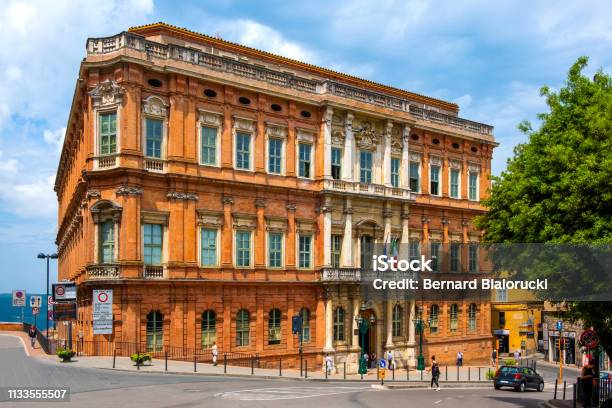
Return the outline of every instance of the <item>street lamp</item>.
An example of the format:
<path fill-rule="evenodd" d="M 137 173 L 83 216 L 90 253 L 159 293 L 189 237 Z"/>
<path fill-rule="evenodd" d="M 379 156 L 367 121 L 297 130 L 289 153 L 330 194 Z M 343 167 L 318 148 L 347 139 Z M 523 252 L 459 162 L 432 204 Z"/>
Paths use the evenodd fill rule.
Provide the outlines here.
<path fill-rule="evenodd" d="M 362 375 L 367 373 L 367 365 L 365 357 L 365 347 L 364 349 L 365 341 L 365 335 L 370 327 L 374 324 L 376 320 L 373 314 L 370 316 L 369 321 L 361 314 L 357 316 L 356 315 L 355 319 L 358 325 L 359 332 L 361 335 L 361 341 L 362 345 L 361 349 L 361 353 L 359 361 L 359 368 L 358 373 Z M 362 314 L 366 310 L 366 306 L 364 302 L 361 307 Z"/>
<path fill-rule="evenodd" d="M 413 320 L 416 332 L 419 334 L 419 354 L 417 358 L 417 370 L 421 371 L 425 369 L 425 362 L 423 354 L 423 335 L 426 324 L 422 318 L 419 317 Z"/>
<path fill-rule="evenodd" d="M 46 278 L 47 276 L 46 285 L 46 295 L 45 302 L 47 302 L 46 321 L 46 336 L 49 337 L 49 317 L 48 308 L 49 286 L 49 259 L 58 259 L 57 253 L 49 254 L 39 253 L 37 256 L 38 259 L 46 259 Z"/>

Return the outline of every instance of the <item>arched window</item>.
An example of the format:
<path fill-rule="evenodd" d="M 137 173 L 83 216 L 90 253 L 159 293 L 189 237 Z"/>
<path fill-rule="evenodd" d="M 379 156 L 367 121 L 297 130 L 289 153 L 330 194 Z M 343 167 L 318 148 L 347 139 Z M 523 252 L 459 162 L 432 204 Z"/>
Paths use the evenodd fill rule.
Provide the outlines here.
<path fill-rule="evenodd" d="M 275 308 L 269 312 L 268 327 L 269 336 L 268 337 L 268 344 L 272 345 L 281 343 L 281 311 Z"/>
<path fill-rule="evenodd" d="M 242 309 L 237 312 L 236 318 L 236 346 L 248 346 L 250 341 L 250 320 L 249 313 L 246 309 Z"/>
<path fill-rule="evenodd" d="M 434 304 L 430 306 L 429 321 L 430 333 L 433 334 L 438 332 L 439 309 L 439 307 L 437 304 Z"/>
<path fill-rule="evenodd" d="M 151 311 L 147 316 L 146 331 L 147 351 L 152 352 L 159 351 L 163 351 L 163 314 L 159 311 Z"/>
<path fill-rule="evenodd" d="M 311 341 L 310 340 L 310 313 L 309 309 L 303 307 L 300 311 L 300 315 L 302 319 L 302 342 L 306 343 Z"/>
<path fill-rule="evenodd" d="M 398 304 L 397 304 L 393 307 L 392 318 L 392 336 L 397 337 L 402 335 L 402 322 L 403 314 L 402 307 Z"/>
<path fill-rule="evenodd" d="M 468 330 L 471 331 L 476 331 L 476 319 L 477 307 L 475 303 L 471 303 L 469 306 L 468 313 Z"/>
<path fill-rule="evenodd" d="M 208 310 L 203 312 L 201 318 L 201 343 L 203 349 L 212 346 L 213 343 L 216 342 L 216 313 L 212 310 Z"/>
<path fill-rule="evenodd" d="M 450 332 L 453 333 L 457 332 L 458 327 L 459 309 L 457 304 L 452 304 L 450 307 L 449 317 L 450 321 L 449 324 L 450 322 L 449 328 L 450 326 Z"/>
<path fill-rule="evenodd" d="M 341 307 L 335 308 L 333 322 L 334 341 L 345 341 L 345 310 Z"/>

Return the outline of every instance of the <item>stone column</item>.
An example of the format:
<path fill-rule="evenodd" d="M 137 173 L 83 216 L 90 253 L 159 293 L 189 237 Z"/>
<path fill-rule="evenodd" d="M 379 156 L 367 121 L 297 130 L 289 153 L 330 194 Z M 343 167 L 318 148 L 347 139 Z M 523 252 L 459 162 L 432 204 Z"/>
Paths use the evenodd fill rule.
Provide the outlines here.
<path fill-rule="evenodd" d="M 387 245 L 387 251 L 391 250 L 390 249 L 391 235 L 391 227 L 392 215 L 391 204 L 389 201 L 385 201 L 384 204 L 383 216 L 384 222 L 383 245 Z M 387 253 L 388 257 L 392 254 Z"/>
<path fill-rule="evenodd" d="M 409 216 L 410 218 L 409 211 L 409 204 L 405 203 L 402 206 L 401 218 L 402 222 L 402 231 L 400 247 L 399 259 L 408 259 L 409 255 Z"/>
<path fill-rule="evenodd" d="M 386 334 L 386 340 L 385 349 L 392 349 L 394 346 L 393 342 L 392 329 L 392 320 L 393 302 L 390 300 L 386 300 L 386 314 L 385 318 Z"/>
<path fill-rule="evenodd" d="M 323 266 L 331 266 L 331 238 L 332 216 L 332 208 L 330 204 L 330 198 L 325 196 L 323 206 L 321 207 L 321 211 L 323 214 Z"/>
<path fill-rule="evenodd" d="M 352 125 L 353 120 L 355 116 L 350 112 L 346 113 L 345 126 L 345 140 L 343 156 L 342 169 L 342 177 L 344 181 L 352 182 L 356 180 L 354 180 L 354 175 L 355 143 Z"/>
<path fill-rule="evenodd" d="M 222 244 L 221 249 L 221 267 L 231 267 L 233 262 L 232 261 L 233 247 L 232 243 L 233 239 L 232 229 L 233 225 L 232 214 L 232 206 L 234 202 L 233 198 L 230 196 L 224 196 L 222 200 L 224 217 L 221 240 Z"/>
<path fill-rule="evenodd" d="M 357 321 L 359 315 L 360 309 L 360 305 L 359 298 L 355 297 L 352 300 L 352 306 L 353 310 L 352 317 L 352 325 L 351 323 L 352 330 L 351 343 L 352 349 L 359 349 L 359 329 Z"/>
<path fill-rule="evenodd" d="M 323 352 L 330 353 L 334 353 L 333 342 L 333 305 L 331 295 L 328 294 L 325 300 L 325 344 Z"/>
<path fill-rule="evenodd" d="M 353 209 L 351 206 L 351 199 L 347 197 L 345 200 L 344 215 L 345 213 L 345 221 L 343 238 L 341 254 L 341 267 L 353 267 L 353 245 L 352 238 L 353 234 L 352 225 L 352 217 Z"/>
<path fill-rule="evenodd" d="M 410 127 L 407 125 L 405 125 L 403 130 L 402 141 L 402 147 L 401 170 L 401 174 L 400 187 L 405 188 L 409 188 L 409 172 L 410 168 L 409 151 L 409 141 Z"/>
<path fill-rule="evenodd" d="M 255 236 L 254 240 L 255 244 L 255 258 L 254 263 L 255 267 L 265 267 L 265 247 L 266 249 L 265 240 L 266 229 L 265 226 L 265 215 L 264 215 L 266 204 L 266 200 L 263 198 L 257 198 L 255 201 L 256 212 L 257 216 L 257 226 L 255 232 Z"/>
<path fill-rule="evenodd" d="M 383 138 L 383 161 L 382 159 L 383 167 L 383 178 L 382 183 L 386 186 L 391 187 L 391 134 L 393 123 L 389 119 L 385 123 Z"/>
<path fill-rule="evenodd" d="M 415 300 L 411 300 L 410 303 L 410 313 L 408 321 L 409 332 L 408 343 L 409 346 L 413 346 L 416 344 L 415 333 L 415 328 L 413 320 L 416 318 L 416 304 Z"/>
<path fill-rule="evenodd" d="M 324 153 L 323 164 L 324 162 L 323 177 L 326 179 L 331 179 L 331 159 L 332 137 L 332 123 L 333 107 L 327 106 L 323 114 L 323 121 L 321 125 L 322 129 L 324 144 Z"/>

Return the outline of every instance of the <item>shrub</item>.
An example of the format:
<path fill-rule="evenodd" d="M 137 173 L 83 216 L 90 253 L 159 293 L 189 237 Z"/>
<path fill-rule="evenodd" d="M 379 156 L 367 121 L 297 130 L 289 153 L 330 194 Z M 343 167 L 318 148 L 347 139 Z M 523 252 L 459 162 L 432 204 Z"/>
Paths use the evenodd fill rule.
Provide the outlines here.
<path fill-rule="evenodd" d="M 506 358 L 504 361 L 504 365 L 512 366 L 517 365 L 517 361 L 513 358 Z"/>
<path fill-rule="evenodd" d="M 61 348 L 56 351 L 56 353 L 61 359 L 65 361 L 69 361 L 76 354 L 74 350 L 67 348 Z"/>
<path fill-rule="evenodd" d="M 491 370 L 487 370 L 486 375 L 487 380 L 493 380 L 494 376 L 495 376 L 495 372 Z"/>
<path fill-rule="evenodd" d="M 150 354 L 146 353 L 135 353 L 130 356 L 131 360 L 136 363 L 140 365 L 147 361 L 152 361 L 152 358 Z"/>

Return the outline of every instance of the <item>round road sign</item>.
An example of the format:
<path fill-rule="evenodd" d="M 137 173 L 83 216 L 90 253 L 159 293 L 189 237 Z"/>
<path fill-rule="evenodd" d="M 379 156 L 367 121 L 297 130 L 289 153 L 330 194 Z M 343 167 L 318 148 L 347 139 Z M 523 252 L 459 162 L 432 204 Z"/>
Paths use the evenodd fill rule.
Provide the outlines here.
<path fill-rule="evenodd" d="M 98 300 L 102 303 L 106 303 L 108 300 L 108 294 L 105 292 L 100 292 L 98 295 Z"/>
<path fill-rule="evenodd" d="M 583 332 L 580 336 L 580 344 L 584 346 L 584 347 L 588 349 L 592 349 L 596 348 L 599 344 L 599 339 L 597 335 L 594 330 L 590 329 L 588 329 Z"/>

